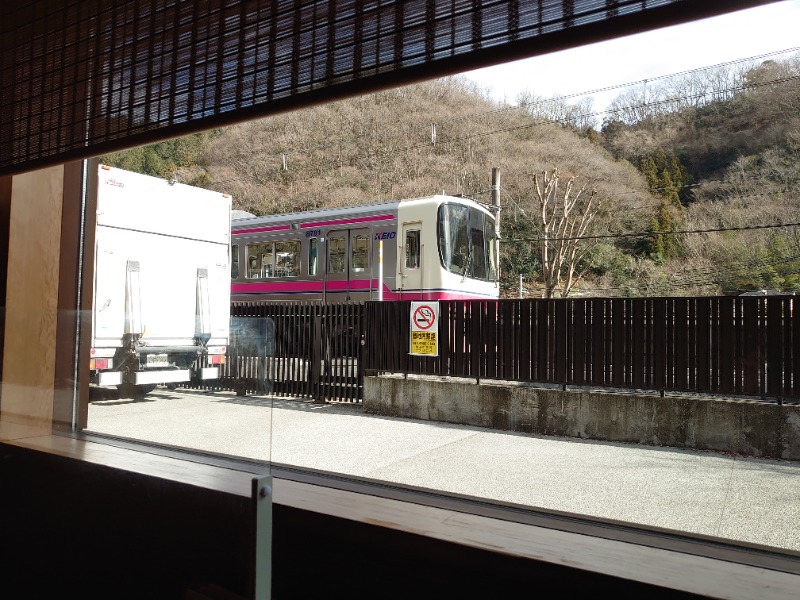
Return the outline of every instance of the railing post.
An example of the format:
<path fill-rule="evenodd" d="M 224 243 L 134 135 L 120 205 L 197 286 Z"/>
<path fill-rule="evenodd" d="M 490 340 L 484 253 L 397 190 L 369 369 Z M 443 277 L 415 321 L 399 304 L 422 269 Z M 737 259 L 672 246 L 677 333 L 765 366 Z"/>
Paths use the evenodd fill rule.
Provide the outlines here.
<path fill-rule="evenodd" d="M 272 596 L 272 565 L 273 561 L 272 552 L 273 541 L 272 526 L 272 478 L 269 474 L 261 477 L 253 477 L 251 484 L 251 517 L 252 521 L 251 544 L 251 593 L 253 600 L 269 600 Z"/>
<path fill-rule="evenodd" d="M 566 390 L 567 381 L 568 363 L 568 351 L 567 336 L 568 332 L 567 309 L 567 300 L 562 298 L 554 300 L 554 321 L 553 325 L 554 333 L 554 341 L 553 356 L 556 364 L 554 366 L 554 377 L 555 381 L 561 383 L 563 390 Z"/>

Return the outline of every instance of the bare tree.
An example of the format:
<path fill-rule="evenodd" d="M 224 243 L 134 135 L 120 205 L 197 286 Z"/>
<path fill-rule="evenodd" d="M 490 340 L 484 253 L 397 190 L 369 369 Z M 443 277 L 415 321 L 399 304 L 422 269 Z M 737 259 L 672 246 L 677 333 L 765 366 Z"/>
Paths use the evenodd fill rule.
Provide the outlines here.
<path fill-rule="evenodd" d="M 544 286 L 543 297 L 551 298 L 557 290 L 562 297 L 567 297 L 575 285 L 585 273 L 586 267 L 583 260 L 587 253 L 595 244 L 584 238 L 601 205 L 595 188 L 585 195 L 586 185 L 576 191 L 574 187 L 575 177 L 570 177 L 566 182 L 562 192 L 559 188 L 560 179 L 557 168 L 548 173 L 545 169 L 541 177 L 534 175 L 534 191 L 539 207 L 536 224 L 539 229 L 542 270 Z"/>

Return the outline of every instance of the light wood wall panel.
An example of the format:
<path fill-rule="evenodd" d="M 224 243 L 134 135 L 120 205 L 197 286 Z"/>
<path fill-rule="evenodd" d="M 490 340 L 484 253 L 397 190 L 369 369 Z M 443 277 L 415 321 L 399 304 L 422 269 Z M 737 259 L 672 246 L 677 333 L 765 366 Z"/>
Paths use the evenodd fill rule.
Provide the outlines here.
<path fill-rule="evenodd" d="M 64 167 L 57 166 L 15 176 L 12 180 L 6 301 L 6 314 L 2 387 L 0 391 L 0 420 L 26 424 L 49 431 L 52 427 L 59 281 L 60 249 Z"/>

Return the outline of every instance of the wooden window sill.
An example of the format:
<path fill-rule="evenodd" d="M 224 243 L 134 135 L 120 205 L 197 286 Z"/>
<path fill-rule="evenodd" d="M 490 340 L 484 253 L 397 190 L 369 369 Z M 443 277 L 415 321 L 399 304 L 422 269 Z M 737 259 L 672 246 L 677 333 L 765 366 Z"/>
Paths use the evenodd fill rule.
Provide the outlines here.
<path fill-rule="evenodd" d="M 605 528 L 577 524 L 571 531 L 559 526 L 547 526 L 547 519 L 526 519 L 522 513 L 451 498 L 432 502 L 429 496 L 414 490 L 404 490 L 327 474 L 304 473 L 286 466 L 273 466 L 273 500 L 276 504 L 433 538 L 512 556 L 561 565 L 696 594 L 735 599 L 783 600 L 793 596 L 800 587 L 800 558 L 768 556 L 728 547 L 706 546 L 689 538 L 664 545 L 663 536 L 631 535 L 596 534 Z M 213 460 L 187 452 L 184 456 L 170 455 L 157 449 L 85 439 L 77 435 L 45 433 L 33 427 L 0 422 L 0 442 L 43 452 L 244 497 L 250 497 L 253 477 L 265 474 L 268 467 Z M 749 564 L 737 562 L 743 556 Z"/>

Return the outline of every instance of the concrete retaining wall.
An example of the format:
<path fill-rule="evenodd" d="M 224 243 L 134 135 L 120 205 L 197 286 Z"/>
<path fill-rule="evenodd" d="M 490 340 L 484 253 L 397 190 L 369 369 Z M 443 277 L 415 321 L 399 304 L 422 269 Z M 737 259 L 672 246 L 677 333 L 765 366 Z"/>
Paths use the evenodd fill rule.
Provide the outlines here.
<path fill-rule="evenodd" d="M 423 376 L 382 375 L 365 378 L 363 407 L 366 413 L 478 426 L 525 433 L 714 451 L 754 457 L 800 460 L 800 406 L 740 399 L 649 394 L 571 389 L 563 390 L 504 382 L 484 382 Z"/>

